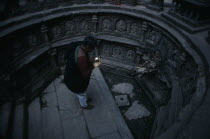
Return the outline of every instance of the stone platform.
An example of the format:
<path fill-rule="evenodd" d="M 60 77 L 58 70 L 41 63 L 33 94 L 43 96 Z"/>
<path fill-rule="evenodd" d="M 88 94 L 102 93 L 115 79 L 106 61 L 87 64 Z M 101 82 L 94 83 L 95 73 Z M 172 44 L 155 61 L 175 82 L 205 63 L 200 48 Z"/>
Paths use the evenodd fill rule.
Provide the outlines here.
<path fill-rule="evenodd" d="M 91 110 L 83 110 L 80 106 L 78 100 L 74 94 L 68 90 L 68 88 L 61 82 L 64 76 L 61 76 L 52 82 L 45 90 L 40 98 L 41 106 L 40 104 L 41 109 L 39 109 L 39 98 L 33 101 L 29 107 L 29 130 L 28 135 L 30 139 L 42 139 L 40 138 L 49 139 L 112 139 L 134 139 L 128 128 L 113 98 L 105 81 L 98 67 L 93 72 L 88 89 L 87 90 L 87 95 L 92 98 L 92 103 L 95 107 Z"/>

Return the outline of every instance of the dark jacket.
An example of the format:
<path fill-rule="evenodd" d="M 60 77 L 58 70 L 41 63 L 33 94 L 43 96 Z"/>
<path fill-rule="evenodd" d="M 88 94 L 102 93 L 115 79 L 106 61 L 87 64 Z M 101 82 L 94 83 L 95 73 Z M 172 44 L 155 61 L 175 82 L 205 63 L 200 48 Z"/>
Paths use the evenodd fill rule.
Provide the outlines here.
<path fill-rule="evenodd" d="M 77 42 L 75 43 L 71 43 L 66 55 L 67 61 L 64 76 L 64 82 L 66 85 L 72 92 L 77 93 L 83 93 L 87 88 L 89 83 L 90 77 L 86 78 L 82 76 L 82 73 L 81 73 L 78 65 L 75 60 L 75 52 L 77 47 L 83 43 L 81 42 Z"/>

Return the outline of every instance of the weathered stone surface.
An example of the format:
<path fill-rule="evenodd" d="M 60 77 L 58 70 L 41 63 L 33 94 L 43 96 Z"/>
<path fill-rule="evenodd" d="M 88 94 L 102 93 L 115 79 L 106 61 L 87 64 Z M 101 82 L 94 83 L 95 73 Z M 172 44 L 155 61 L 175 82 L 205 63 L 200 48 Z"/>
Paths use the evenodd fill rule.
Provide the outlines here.
<path fill-rule="evenodd" d="M 133 137 L 124 120 L 121 113 L 120 113 L 119 109 L 116 104 L 108 87 L 108 86 L 105 81 L 99 69 L 100 68 L 95 68 L 94 71 L 93 71 L 96 78 L 97 83 L 100 89 L 100 93 L 102 97 L 103 95 L 103 99 L 106 103 L 106 105 L 109 109 L 109 110 L 114 122 L 119 133 L 122 138 L 131 139 L 133 139 Z"/>
<path fill-rule="evenodd" d="M 78 99 L 77 99 L 75 94 L 70 91 L 66 86 L 65 84 L 59 84 L 61 85 L 57 86 L 56 91 L 58 102 L 60 111 L 61 110 L 70 110 L 76 112 L 79 110 L 79 106 Z"/>
<path fill-rule="evenodd" d="M 95 80 L 91 80 L 87 91 L 87 95 L 92 98 L 93 101 L 90 103 L 94 104 L 95 108 L 90 111 L 83 111 L 85 119 L 87 123 L 88 129 L 91 137 L 94 138 L 98 137 L 117 131 L 117 130 L 114 123 L 111 121 L 113 120 L 109 110 L 106 106 L 105 104 L 107 103 L 100 94 L 100 89 L 98 86 L 96 81 Z"/>
<path fill-rule="evenodd" d="M 49 86 L 48 84 L 48 87 L 42 92 L 55 92 L 55 87 L 53 81 L 52 84 L 51 82 Z"/>
<path fill-rule="evenodd" d="M 115 132 L 108 134 L 98 138 L 96 139 L 122 139 L 118 132 Z"/>
<path fill-rule="evenodd" d="M 24 135 L 24 106 L 22 103 L 21 105 L 17 105 L 15 108 L 14 119 L 12 133 L 12 138 L 15 139 L 13 138 L 18 139 L 23 139 Z"/>
<path fill-rule="evenodd" d="M 86 122 L 83 115 L 82 114 L 80 115 L 76 115 L 71 111 L 67 110 L 69 111 L 61 111 L 61 117 L 62 125 L 63 129 L 64 139 L 87 139 L 91 138 L 89 136 L 87 127 Z"/>
<path fill-rule="evenodd" d="M 42 102 L 43 100 L 45 102 L 47 107 L 57 107 L 58 105 L 57 99 L 56 92 L 43 92 L 42 98 Z"/>
<path fill-rule="evenodd" d="M 116 85 L 115 84 L 112 88 L 112 91 L 118 93 L 123 94 L 127 94 L 131 96 L 132 98 L 133 94 L 133 90 L 134 88 L 132 84 L 128 83 L 120 83 Z"/>
<path fill-rule="evenodd" d="M 40 101 L 39 97 L 37 98 L 29 105 L 28 110 L 28 116 L 29 114 L 28 123 L 28 138 L 31 139 L 41 139 L 41 133 L 42 133 L 41 129 L 42 125 L 41 118 L 42 118 L 41 114 L 41 110 Z"/>
<path fill-rule="evenodd" d="M 148 116 L 150 115 L 150 113 L 142 104 L 138 104 L 138 103 L 139 102 L 135 101 L 130 108 L 126 111 L 124 115 L 130 120 L 135 119 L 136 119 Z"/>
<path fill-rule="evenodd" d="M 117 95 L 116 97 L 115 95 L 115 100 L 118 106 L 129 106 L 130 105 L 129 100 L 128 101 L 127 95 Z"/>
<path fill-rule="evenodd" d="M 42 138 L 47 139 L 63 139 L 63 134 L 61 122 L 61 119 L 59 111 L 57 107 L 47 107 L 42 109 L 42 129 L 41 127 L 42 133 Z"/>

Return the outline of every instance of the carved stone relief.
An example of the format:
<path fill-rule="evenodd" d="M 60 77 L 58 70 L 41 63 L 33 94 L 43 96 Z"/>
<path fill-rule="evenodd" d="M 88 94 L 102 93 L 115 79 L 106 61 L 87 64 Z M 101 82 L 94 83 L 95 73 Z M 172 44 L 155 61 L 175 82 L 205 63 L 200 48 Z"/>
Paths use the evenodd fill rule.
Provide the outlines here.
<path fill-rule="evenodd" d="M 136 34 L 138 30 L 139 26 L 137 23 L 132 23 L 130 29 L 130 31 L 132 34 Z"/>
<path fill-rule="evenodd" d="M 126 56 L 126 58 L 130 60 L 134 60 L 135 56 L 135 52 L 132 50 L 128 50 Z"/>
<path fill-rule="evenodd" d="M 80 24 L 80 30 L 84 32 L 88 32 L 90 28 L 89 25 L 88 21 L 84 20 L 82 20 Z"/>
<path fill-rule="evenodd" d="M 74 21 L 67 21 L 65 24 L 66 34 L 70 34 L 74 32 L 76 30 L 76 26 L 74 25 L 76 25 Z"/>
<path fill-rule="evenodd" d="M 56 26 L 52 28 L 53 38 L 56 39 L 60 37 L 61 37 L 61 30 L 60 26 Z"/>
<path fill-rule="evenodd" d="M 118 58 L 123 58 L 123 48 L 118 46 L 115 46 L 113 49 L 113 50 L 112 54 L 113 52 L 112 56 Z"/>
<path fill-rule="evenodd" d="M 12 44 L 13 48 L 13 56 L 17 56 L 24 52 L 25 50 L 24 46 L 22 44 L 19 40 L 13 40 L 13 46 Z"/>
<path fill-rule="evenodd" d="M 152 32 L 148 32 L 146 35 L 146 42 L 152 45 L 155 45 L 161 40 L 162 36 L 160 32 L 156 31 L 150 31 Z"/>
<path fill-rule="evenodd" d="M 102 48 L 102 55 L 107 56 L 111 55 L 110 54 L 110 45 L 108 44 L 104 44 Z"/>
<path fill-rule="evenodd" d="M 32 34 L 33 35 L 29 35 L 28 38 L 28 43 L 29 47 L 33 47 L 37 45 L 38 43 L 38 39 L 36 35 Z"/>
<path fill-rule="evenodd" d="M 116 31 L 122 32 L 126 31 L 126 28 L 127 26 L 124 20 L 122 19 L 121 19 L 117 21 L 116 24 Z"/>
<path fill-rule="evenodd" d="M 111 20 L 106 18 L 104 20 L 103 18 L 102 25 L 102 30 L 105 31 L 109 31 L 111 28 Z"/>

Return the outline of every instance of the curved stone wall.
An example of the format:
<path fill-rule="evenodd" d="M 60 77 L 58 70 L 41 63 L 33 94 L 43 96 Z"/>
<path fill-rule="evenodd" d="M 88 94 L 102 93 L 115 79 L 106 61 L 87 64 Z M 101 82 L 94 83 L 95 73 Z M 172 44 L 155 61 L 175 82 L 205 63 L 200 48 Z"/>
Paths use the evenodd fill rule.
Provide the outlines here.
<path fill-rule="evenodd" d="M 81 40 L 87 35 L 91 34 L 97 37 L 100 41 L 100 46 L 97 51 L 102 57 L 105 65 L 114 66 L 130 70 L 139 65 L 148 65 L 148 70 L 156 71 L 153 79 L 157 86 L 164 86 L 159 89 L 160 95 L 164 96 L 164 87 L 168 89 L 171 94 L 175 94 L 177 90 L 174 90 L 173 85 L 181 84 L 178 87 L 183 95 L 181 104 L 176 105 L 172 105 L 172 99 L 166 101 L 161 99 L 156 101 L 161 105 L 167 104 L 167 109 L 180 108 L 180 112 L 176 113 L 175 117 L 180 117 L 179 126 L 186 124 L 189 119 L 191 113 L 199 106 L 206 91 L 206 82 L 205 71 L 208 69 L 202 65 L 208 63 L 200 51 L 196 51 L 198 46 L 184 33 L 177 28 L 160 17 L 161 14 L 143 9 L 128 8 L 124 8 L 113 6 L 99 6 L 87 5 L 85 6 L 76 6 L 52 9 L 44 12 L 39 12 L 5 21 L 1 25 L 0 41 L 2 45 L 0 49 L 1 57 L 1 79 L 6 80 L 11 80 L 15 82 L 20 82 L 21 85 L 14 83 L 14 86 L 26 86 L 24 94 L 20 94 L 20 97 L 28 94 L 33 95 L 39 90 L 40 86 L 35 89 L 31 89 L 34 83 L 37 83 L 41 78 L 44 83 L 47 79 L 47 72 L 49 68 L 54 69 L 49 73 L 55 75 L 57 72 L 57 66 L 64 64 L 65 62 L 63 57 L 66 49 L 71 42 Z M 155 125 L 153 134 L 154 138 L 158 134 L 163 134 L 159 131 L 157 134 L 157 128 L 162 125 Z M 175 121 L 171 121 L 171 125 L 166 128 L 173 128 Z M 49 58 L 50 64 L 46 64 L 43 60 Z M 33 67 L 33 62 L 37 62 L 37 69 Z M 151 61 L 157 66 L 151 67 Z M 144 81 L 152 77 L 145 76 Z M 177 116 L 188 114 L 184 118 Z M 20 78 L 26 74 L 26 79 Z M 38 65 L 42 63 L 41 69 Z M 50 65 L 46 68 L 44 65 Z M 162 113 L 160 109 L 158 113 Z M 31 81 L 31 79 L 36 81 Z"/>

